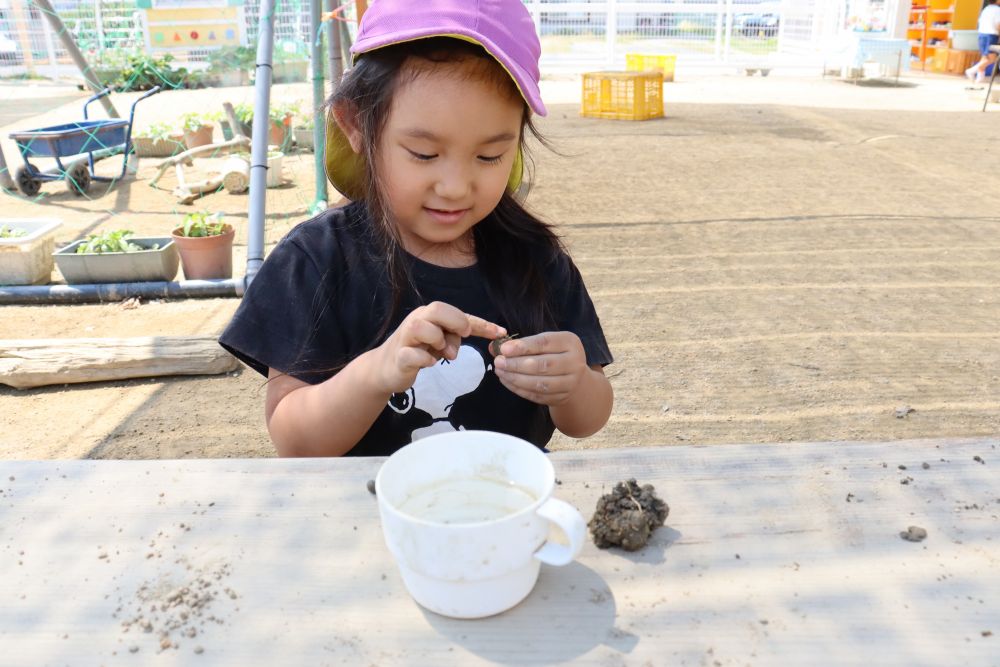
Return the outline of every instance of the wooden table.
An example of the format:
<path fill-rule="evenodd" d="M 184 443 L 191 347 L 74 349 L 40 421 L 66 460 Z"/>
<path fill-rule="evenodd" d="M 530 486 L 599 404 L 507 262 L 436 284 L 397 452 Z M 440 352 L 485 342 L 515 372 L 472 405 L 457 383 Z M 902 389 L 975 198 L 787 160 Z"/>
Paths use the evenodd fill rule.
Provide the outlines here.
<path fill-rule="evenodd" d="M 883 443 L 691 446 L 554 453 L 559 495 L 590 515 L 599 496 L 623 477 L 654 484 L 672 508 L 666 526 L 655 531 L 653 543 L 635 554 L 586 546 L 577 563 L 563 568 L 544 567 L 537 587 L 523 604 L 497 617 L 474 621 L 451 620 L 423 611 L 407 595 L 382 540 L 375 500 L 364 487 L 380 465 L 380 459 L 0 462 L 0 665 L 547 665 L 552 664 L 703 665 L 999 665 L 1000 661 L 1000 456 L 997 438 Z M 899 536 L 911 524 L 927 529 L 927 539 L 917 544 Z"/>

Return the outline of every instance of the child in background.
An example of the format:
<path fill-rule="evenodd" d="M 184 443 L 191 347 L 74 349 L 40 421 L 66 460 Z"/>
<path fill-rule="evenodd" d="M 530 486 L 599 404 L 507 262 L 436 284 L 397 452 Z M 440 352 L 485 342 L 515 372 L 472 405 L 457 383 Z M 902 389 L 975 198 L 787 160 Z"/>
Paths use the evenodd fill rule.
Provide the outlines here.
<path fill-rule="evenodd" d="M 328 178 L 353 203 L 325 212 L 293 229 L 269 254 L 219 341 L 227 350 L 268 378 L 265 412 L 269 434 L 281 456 L 388 455 L 413 440 L 434 433 L 458 430 L 491 430 L 518 436 L 544 449 L 555 428 L 572 437 L 587 437 L 605 426 L 614 398 L 602 368 L 613 361 L 597 315 L 579 272 L 550 226 L 535 218 L 512 196 L 522 179 L 525 130 L 534 131 L 530 114 L 546 115 L 539 91 L 539 41 L 522 0 L 438 0 L 420 4 L 407 0 L 377 0 L 363 16 L 354 47 L 355 63 L 331 98 L 326 151 Z M 490 341 L 508 334 L 515 336 L 490 352 Z"/>
<path fill-rule="evenodd" d="M 979 61 L 966 70 L 966 76 L 977 83 L 985 82 L 986 78 L 992 75 L 992 71 L 997 59 L 997 55 L 989 50 L 991 46 L 997 45 L 1000 40 L 1000 5 L 997 4 L 997 0 L 986 0 L 985 4 L 979 15 L 978 24 L 978 45 L 981 56 Z"/>

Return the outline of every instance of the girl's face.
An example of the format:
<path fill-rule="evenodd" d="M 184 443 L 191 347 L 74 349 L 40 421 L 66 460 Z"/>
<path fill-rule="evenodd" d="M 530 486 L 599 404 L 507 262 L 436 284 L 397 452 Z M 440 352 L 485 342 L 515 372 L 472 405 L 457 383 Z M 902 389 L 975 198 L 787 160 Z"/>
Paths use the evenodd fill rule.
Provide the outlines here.
<path fill-rule="evenodd" d="M 445 266 L 465 266 L 474 262 L 471 229 L 494 209 L 505 190 L 517 152 L 522 122 L 523 104 L 520 99 L 512 99 L 481 74 L 482 63 L 469 61 L 431 66 L 397 88 L 378 148 L 378 171 L 386 201 L 407 251 L 427 261 Z"/>

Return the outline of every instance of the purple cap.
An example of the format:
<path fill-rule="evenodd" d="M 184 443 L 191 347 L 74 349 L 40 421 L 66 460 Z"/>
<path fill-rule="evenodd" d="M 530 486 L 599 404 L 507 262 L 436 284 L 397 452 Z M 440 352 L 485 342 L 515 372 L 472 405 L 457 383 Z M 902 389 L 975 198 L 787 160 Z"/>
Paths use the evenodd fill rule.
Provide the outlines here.
<path fill-rule="evenodd" d="M 540 45 L 531 16 L 521 0 L 387 0 L 374 0 L 361 20 L 356 40 L 350 51 L 356 55 L 390 45 L 422 38 L 454 36 L 467 39 L 479 44 L 503 66 L 511 76 L 531 109 L 540 116 L 545 116 L 547 112 L 540 95 L 538 62 L 540 54 Z"/>

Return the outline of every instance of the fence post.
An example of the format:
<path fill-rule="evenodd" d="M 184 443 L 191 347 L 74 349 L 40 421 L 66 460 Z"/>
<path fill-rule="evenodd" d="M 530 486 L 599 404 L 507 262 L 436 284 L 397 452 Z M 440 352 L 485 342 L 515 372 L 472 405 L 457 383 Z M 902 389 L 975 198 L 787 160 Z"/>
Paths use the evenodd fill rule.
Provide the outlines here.
<path fill-rule="evenodd" d="M 610 69 L 614 67 L 617 30 L 617 0 L 607 0 L 606 23 L 606 45 L 607 51 L 606 55 L 607 67 Z"/>
<path fill-rule="evenodd" d="M 32 45 L 30 37 L 30 23 L 29 25 L 30 14 L 25 0 L 14 0 L 11 5 L 17 37 L 21 47 L 23 54 L 24 65 L 29 72 L 33 71 L 34 67 L 34 59 Z"/>
<path fill-rule="evenodd" d="M 52 32 L 48 22 L 43 20 L 41 23 L 50 67 L 53 69 L 50 74 L 54 79 L 56 76 L 58 62 Z"/>
<path fill-rule="evenodd" d="M 102 0 L 94 0 L 95 19 L 95 29 L 97 40 L 97 46 L 98 52 L 102 52 L 106 48 L 104 28 L 103 25 Z"/>
<path fill-rule="evenodd" d="M 733 28 L 733 13 L 732 0 L 726 0 L 726 7 L 725 34 L 724 43 L 723 62 L 729 63 L 731 47 L 731 40 Z"/>
<path fill-rule="evenodd" d="M 723 19 L 725 12 L 724 6 L 725 8 L 724 0 L 718 0 L 716 4 L 715 42 L 715 58 L 718 62 L 721 58 L 723 45 L 723 29 L 724 23 Z"/>
<path fill-rule="evenodd" d="M 335 0 L 325 0 L 326 12 L 332 16 L 326 21 L 329 73 L 330 91 L 334 92 L 339 85 L 343 76 L 344 64 L 342 54 L 340 21 L 332 15 L 337 6 Z"/>

